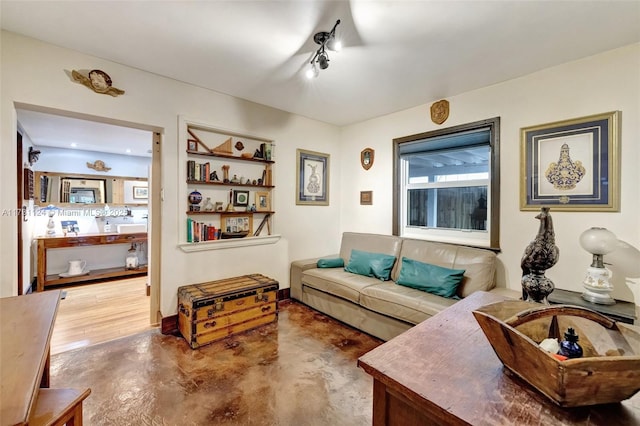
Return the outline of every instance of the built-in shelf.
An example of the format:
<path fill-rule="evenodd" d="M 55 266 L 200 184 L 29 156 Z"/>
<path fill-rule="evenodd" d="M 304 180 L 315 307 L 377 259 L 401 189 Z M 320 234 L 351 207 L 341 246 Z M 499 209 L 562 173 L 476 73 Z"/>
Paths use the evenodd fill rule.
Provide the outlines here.
<path fill-rule="evenodd" d="M 211 157 L 215 157 L 233 160 L 238 160 L 243 161 L 263 163 L 268 164 L 272 164 L 276 162 L 273 160 L 267 160 L 259 158 L 252 158 L 254 157 L 249 158 L 238 156 L 216 153 L 209 153 L 191 150 L 186 150 L 187 154 L 197 155 Z"/>
<path fill-rule="evenodd" d="M 235 214 L 248 215 L 271 214 L 276 213 L 272 211 L 254 211 L 256 212 L 248 211 L 228 211 L 187 211 L 186 214 L 189 215 L 201 215 L 224 214 Z"/>
<path fill-rule="evenodd" d="M 187 184 L 204 185 L 210 185 L 229 186 L 237 188 L 240 187 L 245 187 L 262 188 L 271 189 L 276 187 L 272 185 L 245 184 L 228 182 L 228 183 L 217 181 L 207 181 L 191 180 L 187 180 Z"/>
<path fill-rule="evenodd" d="M 192 252 L 214 250 L 253 246 L 272 244 L 274 244 L 280 240 L 281 235 L 271 235 L 267 236 L 256 236 L 232 239 L 224 239 L 191 243 L 182 243 L 178 245 L 181 250 L 185 252 Z"/>

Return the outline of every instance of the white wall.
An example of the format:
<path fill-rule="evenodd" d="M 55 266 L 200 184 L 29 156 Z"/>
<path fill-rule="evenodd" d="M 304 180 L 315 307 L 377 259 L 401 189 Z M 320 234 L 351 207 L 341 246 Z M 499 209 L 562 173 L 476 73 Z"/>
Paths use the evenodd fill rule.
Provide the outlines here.
<path fill-rule="evenodd" d="M 145 126 L 149 129 L 162 129 L 162 187 L 165 193 L 161 210 L 155 218 L 161 222 L 161 309 L 163 316 L 176 313 L 176 289 L 181 285 L 254 272 L 259 272 L 277 279 L 283 289 L 289 286 L 288 273 L 290 260 L 337 252 L 340 239 L 339 207 L 340 185 L 339 130 L 333 126 L 159 76 L 10 33 L 1 32 L 1 122 L 0 167 L 0 207 L 12 209 L 16 204 L 15 185 L 16 125 L 15 102 L 130 122 Z M 179 231 L 186 221 L 186 193 L 181 192 L 185 177 L 179 173 L 178 152 L 186 148 L 178 139 L 178 118 L 179 114 L 217 127 L 258 135 L 272 139 L 277 143 L 276 162 L 274 173 L 274 229 L 283 236 L 277 244 L 244 248 L 186 253 L 178 248 Z M 295 206 L 295 148 L 311 149 L 331 154 L 331 203 L 329 207 Z M 16 220 L 12 217 L 0 217 L 0 239 L 4 244 L 0 267 L 0 296 L 15 295 L 17 290 Z M 116 98 L 95 93 L 72 80 L 69 74 L 74 69 L 103 69 L 112 77 L 115 87 L 125 90 L 125 94 Z"/>
<path fill-rule="evenodd" d="M 164 316 L 176 313 L 176 289 L 180 285 L 258 271 L 278 279 L 283 287 L 288 287 L 288 268 L 291 260 L 338 252 L 341 231 L 391 233 L 392 170 L 391 139 L 438 128 L 429 120 L 429 101 L 418 107 L 340 129 L 336 127 L 44 43 L 2 31 L 0 178 L 0 209 L 15 208 L 15 102 L 41 106 L 131 122 L 163 130 L 162 159 L 162 183 L 165 197 L 158 218 L 161 222 L 161 309 Z M 521 127 L 615 110 L 622 110 L 621 213 L 552 212 L 561 261 L 546 273 L 558 287 L 579 291 L 585 268 L 591 262 L 588 254 L 578 246 L 578 235 L 589 226 L 606 226 L 630 244 L 640 248 L 640 176 L 637 168 L 640 163 L 640 45 L 633 45 L 450 98 L 451 114 L 444 126 L 452 126 L 497 116 L 501 116 L 501 244 L 499 285 L 519 290 L 520 258 L 525 246 L 534 238 L 538 224 L 534 212 L 519 211 L 519 131 Z M 184 177 L 179 173 L 178 152 L 185 148 L 178 138 L 178 115 L 219 127 L 271 138 L 277 143 L 274 192 L 275 228 L 283 237 L 276 245 L 186 253 L 177 248 L 180 227 L 184 226 L 186 203 Z M 295 151 L 297 147 L 331 154 L 331 204 L 327 207 L 295 206 Z M 15 217 L 0 217 L 0 239 L 4 244 L 0 267 L 0 297 L 16 294 L 17 261 Z M 72 69 L 104 69 L 126 94 L 116 98 L 95 93 L 72 81 L 68 74 Z M 615 276 L 616 297 L 640 302 L 638 279 Z M 360 167 L 360 151 L 368 146 L 376 150 L 375 163 L 368 172 Z M 373 206 L 359 206 L 359 191 L 373 190 Z M 614 263 L 611 255 L 604 260 Z"/>
<path fill-rule="evenodd" d="M 553 280 L 557 288 L 580 291 L 586 268 L 590 263 L 590 255 L 579 246 L 578 237 L 586 229 L 592 226 L 608 227 L 621 239 L 634 246 L 640 248 L 640 107 L 640 43 L 545 70 L 524 77 L 449 98 L 451 112 L 447 121 L 440 127 L 431 122 L 429 108 L 433 100 L 421 106 L 350 126 L 341 129 L 342 148 L 340 152 L 343 181 L 341 208 L 342 230 L 390 234 L 392 226 L 392 139 L 427 131 L 499 116 L 501 120 L 500 164 L 501 172 L 500 242 L 502 251 L 499 255 L 502 269 L 499 275 L 499 285 L 520 290 L 520 259 L 527 244 L 535 237 L 539 223 L 534 217 L 537 213 L 519 211 L 520 147 L 519 129 L 523 127 L 617 110 L 622 111 L 621 150 L 621 209 L 620 213 L 561 212 L 552 210 L 557 245 L 560 249 L 560 261 L 545 274 Z M 614 297 L 632 301 L 640 305 L 639 275 L 625 277 L 616 271 L 615 252 L 605 257 L 614 273 Z M 360 167 L 360 151 L 367 147 L 375 148 L 375 162 L 369 172 Z M 360 190 L 373 190 L 373 206 L 359 206 Z"/>

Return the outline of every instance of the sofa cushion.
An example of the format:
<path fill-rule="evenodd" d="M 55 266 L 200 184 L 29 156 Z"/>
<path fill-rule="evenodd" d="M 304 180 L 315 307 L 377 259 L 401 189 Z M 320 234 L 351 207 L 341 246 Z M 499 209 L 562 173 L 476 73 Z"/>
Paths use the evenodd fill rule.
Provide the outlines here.
<path fill-rule="evenodd" d="M 317 262 L 317 267 L 320 268 L 329 268 L 344 267 L 344 263 L 343 259 L 338 257 L 339 258 L 327 258 L 319 259 Z"/>
<path fill-rule="evenodd" d="M 342 268 L 324 268 L 322 269 L 314 268 L 306 270 L 302 274 L 302 285 L 314 288 L 321 291 L 349 300 L 355 303 L 359 303 L 361 290 L 371 285 L 379 283 L 381 281 L 373 277 L 368 277 L 351 273 L 346 271 Z"/>
<path fill-rule="evenodd" d="M 456 289 L 463 279 L 464 269 L 452 269 L 421 262 L 403 257 L 401 270 L 396 284 L 402 285 L 431 293 L 443 297 L 452 297 L 456 295 Z"/>
<path fill-rule="evenodd" d="M 345 271 L 361 275 L 374 277 L 384 281 L 389 280 L 391 271 L 396 260 L 395 256 L 379 253 L 368 252 L 354 249 L 351 253 L 349 261 L 345 267 Z"/>
<path fill-rule="evenodd" d="M 495 286 L 495 275 L 497 259 L 495 253 L 487 249 L 473 248 L 451 244 L 405 238 L 402 243 L 399 259 L 404 257 L 422 262 L 453 269 L 464 269 L 465 273 L 462 282 L 458 287 L 457 292 L 458 297 L 465 297 L 478 290 L 489 291 Z M 391 274 L 391 280 L 397 281 L 401 267 L 401 262 L 397 262 Z"/>
<path fill-rule="evenodd" d="M 408 287 L 398 285 L 391 281 L 380 283 L 378 280 L 378 284 L 364 288 L 360 297 L 360 305 L 376 312 L 414 324 L 421 322 L 455 303 L 455 299 L 446 298 Z"/>
<path fill-rule="evenodd" d="M 343 232 L 340 249 L 340 254 L 346 265 L 348 262 L 353 249 L 364 251 L 388 254 L 393 256 L 398 259 L 401 245 L 402 245 L 402 238 L 396 236 L 365 233 Z"/>

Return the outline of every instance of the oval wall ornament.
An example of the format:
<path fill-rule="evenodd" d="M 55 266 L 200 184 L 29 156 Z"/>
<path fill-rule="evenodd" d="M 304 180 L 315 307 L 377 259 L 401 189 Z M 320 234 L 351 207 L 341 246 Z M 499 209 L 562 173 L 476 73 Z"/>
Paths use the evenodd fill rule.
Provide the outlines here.
<path fill-rule="evenodd" d="M 430 109 L 431 115 L 431 120 L 435 123 L 439 125 L 444 123 L 447 119 L 449 115 L 449 102 L 446 100 L 441 100 L 432 104 Z"/>
<path fill-rule="evenodd" d="M 372 167 L 374 160 L 374 150 L 371 148 L 365 148 L 361 153 L 361 163 L 362 167 L 366 170 L 368 170 Z"/>

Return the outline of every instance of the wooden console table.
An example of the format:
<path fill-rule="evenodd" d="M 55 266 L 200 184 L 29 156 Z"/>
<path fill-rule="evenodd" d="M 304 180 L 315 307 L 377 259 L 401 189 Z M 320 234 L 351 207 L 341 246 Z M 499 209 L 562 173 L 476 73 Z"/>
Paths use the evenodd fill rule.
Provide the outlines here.
<path fill-rule="evenodd" d="M 82 401 L 90 394 L 90 388 L 81 392 L 71 389 L 40 389 L 49 387 L 50 342 L 61 293 L 57 290 L 21 296 L 0 298 L 0 336 L 2 343 L 0 350 L 0 421 L 2 425 L 60 425 L 65 424 L 82 425 Z"/>
<path fill-rule="evenodd" d="M 373 377 L 373 425 L 613 425 L 640 425 L 640 392 L 630 399 L 617 404 L 569 408 L 560 407 L 503 367 L 472 314 L 473 310 L 484 305 L 505 300 L 502 296 L 484 292 L 477 292 L 364 355 L 358 361 L 358 365 Z"/>
<path fill-rule="evenodd" d="M 42 291 L 48 286 L 73 283 L 92 280 L 143 274 L 147 272 L 147 267 L 143 266 L 137 269 L 129 270 L 124 267 L 124 257 L 122 267 L 100 269 L 91 271 L 89 274 L 69 277 L 61 277 L 58 275 L 46 275 L 47 265 L 47 250 L 52 249 L 87 246 L 91 246 L 113 244 L 127 244 L 145 242 L 147 241 L 147 233 L 111 234 L 90 234 L 72 237 L 37 237 L 37 291 Z"/>

